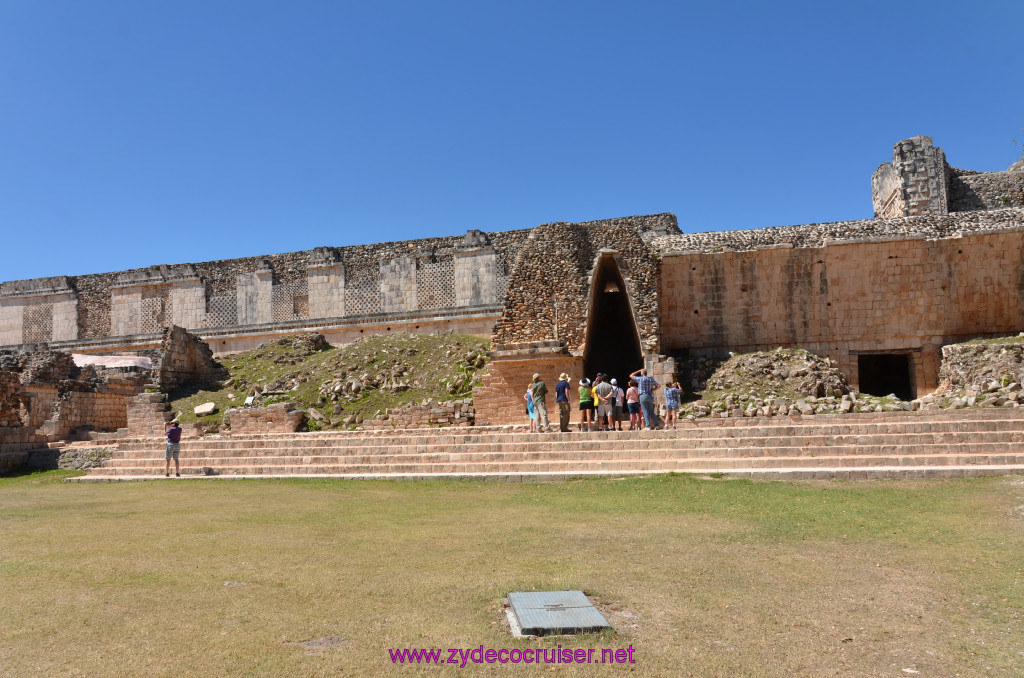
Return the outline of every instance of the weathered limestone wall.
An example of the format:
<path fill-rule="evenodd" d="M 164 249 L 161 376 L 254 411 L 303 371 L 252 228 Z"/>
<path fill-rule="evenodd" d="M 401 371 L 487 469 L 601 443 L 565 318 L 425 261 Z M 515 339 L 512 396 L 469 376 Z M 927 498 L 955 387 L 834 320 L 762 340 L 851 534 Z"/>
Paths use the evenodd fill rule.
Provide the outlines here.
<path fill-rule="evenodd" d="M 438 402 L 433 400 L 422 403 L 412 403 L 400 408 L 389 409 L 375 418 L 363 422 L 361 427 L 365 429 L 394 429 L 434 427 L 465 427 L 474 425 L 475 413 L 472 398 L 463 400 Z"/>
<path fill-rule="evenodd" d="M 494 324 L 500 317 L 499 309 L 493 307 L 488 308 L 447 311 L 421 311 L 400 316 L 382 315 L 351 319 L 337 318 L 318 322 L 314 320 L 298 323 L 285 323 L 268 325 L 255 328 L 238 328 L 204 331 L 203 335 L 217 356 L 248 350 L 290 334 L 312 331 L 320 332 L 333 346 L 346 345 L 367 336 L 405 332 L 412 333 L 450 333 L 489 336 Z M 76 352 L 83 352 L 82 348 L 75 346 Z"/>
<path fill-rule="evenodd" d="M 0 345 L 56 341 L 77 338 L 77 304 L 68 278 L 63 276 L 25 281 L 13 281 L 0 284 Z"/>
<path fill-rule="evenodd" d="M 227 377 L 227 371 L 214 360 L 212 351 L 208 344 L 195 335 L 178 326 L 171 326 L 164 329 L 159 364 L 157 368 L 157 383 L 162 392 L 168 392 L 185 383 L 201 383 L 215 381 Z"/>
<path fill-rule="evenodd" d="M 883 163 L 872 176 L 872 195 L 875 217 L 884 219 L 931 214 L 942 215 L 952 212 L 1001 209 L 1024 206 L 1024 172 L 1017 167 L 1005 172 L 980 172 L 950 167 L 946 162 L 943 150 L 934 146 L 931 137 L 914 137 L 895 144 L 892 163 Z"/>
<path fill-rule="evenodd" d="M 909 238 L 840 242 L 817 247 L 794 248 L 782 245 L 749 251 L 665 254 L 662 261 L 664 351 L 703 352 L 771 350 L 779 346 L 803 348 L 833 359 L 857 385 L 857 355 L 862 352 L 910 351 L 919 395 L 936 388 L 941 345 L 970 337 L 1014 333 L 1024 329 L 1024 217 L 1018 209 L 1016 217 L 1018 230 L 940 239 Z"/>
<path fill-rule="evenodd" d="M 1024 207 L 1024 171 L 988 172 L 984 173 L 950 168 L 949 181 L 949 212 L 1004 209 L 1010 207 Z"/>
<path fill-rule="evenodd" d="M 84 428 L 95 431 L 114 431 L 127 425 L 125 400 L 140 391 L 146 375 L 135 370 L 99 369 L 93 366 L 78 368 L 69 353 L 35 348 L 39 350 L 0 350 L 0 429 L 25 429 L 48 441 L 67 440 L 75 429 Z"/>
<path fill-rule="evenodd" d="M 6 370 L 0 370 L 0 428 L 22 426 L 20 407 L 21 400 L 20 395 L 21 386 L 17 374 Z"/>
<path fill-rule="evenodd" d="M 647 242 L 654 234 L 679 233 L 674 214 L 661 214 L 581 223 L 553 223 L 536 227 L 519 253 L 508 284 L 501 320 L 495 326 L 495 342 L 501 344 L 549 340 L 563 341 L 573 352 L 582 352 L 586 332 L 591 276 L 600 251 L 605 248 L 617 252 L 642 344 L 645 350 L 656 350 L 660 334 L 658 311 L 658 264 L 656 255 Z"/>
<path fill-rule="evenodd" d="M 164 393 L 141 393 L 126 399 L 126 426 L 128 435 L 138 437 L 150 437 L 163 436 L 165 429 L 165 424 L 173 418 Z"/>
<path fill-rule="evenodd" d="M 231 408 L 225 412 L 225 424 L 230 427 L 229 434 L 289 433 L 299 430 L 306 418 L 305 412 L 296 408 L 294 403 L 279 403 L 260 408 Z"/>
<path fill-rule="evenodd" d="M 321 318 L 359 318 L 385 315 L 397 318 L 421 311 L 452 312 L 500 303 L 513 258 L 527 237 L 528 230 L 489 233 L 474 230 L 461 237 L 448 237 L 340 248 L 324 247 L 309 251 L 194 264 L 164 265 L 113 273 L 7 282 L 0 285 L 0 346 L 46 341 L 117 342 L 119 337 L 148 337 L 170 324 L 205 333 L 217 330 L 291 323 Z"/>
<path fill-rule="evenodd" d="M 330 248 L 317 248 L 307 270 L 307 281 L 309 317 L 314 318 L 340 317 L 345 315 L 345 267 Z"/>
<path fill-rule="evenodd" d="M 65 438 L 72 429 L 83 426 L 87 426 L 96 431 L 113 431 L 127 427 L 127 414 L 126 399 L 136 394 L 136 389 L 126 385 L 109 385 L 99 391 L 75 391 L 70 393 L 66 402 L 60 403 L 60 425 L 53 431 L 58 437 Z"/>
<path fill-rule="evenodd" d="M 894 145 L 892 162 L 881 165 L 872 176 L 872 196 L 876 218 L 886 218 L 932 214 L 946 214 L 948 210 L 947 186 L 948 180 L 944 152 L 934 145 L 930 137 L 919 136 L 901 141 Z"/>
<path fill-rule="evenodd" d="M 456 253 L 454 258 L 455 302 L 457 306 L 478 306 L 493 305 L 501 302 L 499 286 L 500 280 L 500 263 L 497 255 L 493 249 L 481 248 L 477 249 L 469 249 Z"/>
<path fill-rule="evenodd" d="M 518 424 L 526 422 L 524 395 L 535 373 L 540 374 L 549 391 L 546 401 L 549 420 L 556 429 L 558 424 L 558 408 L 555 402 L 555 387 L 560 373 L 565 372 L 571 377 L 573 411 L 572 420 L 578 421 L 578 391 L 579 381 L 583 376 L 583 360 L 581 356 L 573 356 L 560 341 L 539 341 L 497 346 L 491 357 L 483 385 L 474 389 L 474 404 L 477 425 L 497 425 Z"/>
<path fill-rule="evenodd" d="M 31 463 L 34 451 L 46 448 L 49 441 L 47 437 L 38 433 L 34 429 L 27 427 L 14 427 L 8 428 L 0 426 L 0 475 L 18 470 L 27 466 Z"/>

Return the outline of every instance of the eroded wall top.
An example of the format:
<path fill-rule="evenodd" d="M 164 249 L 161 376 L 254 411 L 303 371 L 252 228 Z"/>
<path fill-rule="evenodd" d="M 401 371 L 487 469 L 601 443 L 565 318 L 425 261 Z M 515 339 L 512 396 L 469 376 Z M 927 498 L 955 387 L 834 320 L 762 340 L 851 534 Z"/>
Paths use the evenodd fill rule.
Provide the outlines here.
<path fill-rule="evenodd" d="M 979 172 L 954 168 L 949 165 L 941 148 L 934 146 L 931 137 L 920 136 L 903 140 L 894 145 L 892 161 L 879 166 L 872 176 L 872 200 L 876 219 L 926 215 L 940 215 L 952 212 L 982 210 L 993 210 L 1024 206 L 1024 170 L 1019 162 L 1005 172 Z"/>

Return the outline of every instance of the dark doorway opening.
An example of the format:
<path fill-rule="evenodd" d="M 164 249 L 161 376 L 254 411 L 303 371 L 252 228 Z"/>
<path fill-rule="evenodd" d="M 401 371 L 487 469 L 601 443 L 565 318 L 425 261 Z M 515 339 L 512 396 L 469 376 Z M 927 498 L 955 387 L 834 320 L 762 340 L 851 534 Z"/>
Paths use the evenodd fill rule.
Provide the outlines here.
<path fill-rule="evenodd" d="M 914 398 L 914 391 L 911 376 L 911 356 L 905 352 L 900 354 L 864 354 L 858 356 L 858 365 L 859 385 L 861 392 L 876 396 L 885 396 L 893 393 L 902 400 L 910 400 Z"/>
<path fill-rule="evenodd" d="M 624 388 L 629 374 L 643 366 L 643 356 L 631 304 L 622 275 L 613 253 L 602 253 L 595 267 L 590 295 L 585 347 L 584 352 L 584 371 L 587 378 L 593 379 L 598 372 L 603 372 L 618 380 L 619 385 Z"/>

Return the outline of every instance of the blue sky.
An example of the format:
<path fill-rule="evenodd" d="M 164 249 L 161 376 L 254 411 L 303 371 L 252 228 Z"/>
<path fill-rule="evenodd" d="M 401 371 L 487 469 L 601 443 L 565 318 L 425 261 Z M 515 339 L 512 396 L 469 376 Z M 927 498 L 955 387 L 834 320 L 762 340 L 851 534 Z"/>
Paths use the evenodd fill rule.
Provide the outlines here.
<path fill-rule="evenodd" d="M 1002 171 L 1021 154 L 1024 120 L 1023 2 L 714 2 L 417 2 L 0 0 L 0 280 L 87 273 L 401 239 L 672 211 L 686 232 L 870 218 L 870 175 L 902 137 L 930 135 L 955 167 Z"/>

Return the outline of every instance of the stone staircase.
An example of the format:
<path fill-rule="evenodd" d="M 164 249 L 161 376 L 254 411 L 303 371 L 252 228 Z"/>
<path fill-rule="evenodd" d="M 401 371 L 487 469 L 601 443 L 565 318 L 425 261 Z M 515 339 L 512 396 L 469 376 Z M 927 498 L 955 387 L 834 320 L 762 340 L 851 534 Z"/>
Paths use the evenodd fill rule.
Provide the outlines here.
<path fill-rule="evenodd" d="M 534 480 L 673 472 L 798 479 L 906 477 L 955 477 L 1024 472 L 1024 415 L 1019 409 L 994 409 L 705 420 L 680 426 L 679 430 L 532 434 L 513 427 L 497 427 L 217 436 L 183 439 L 181 447 L 182 476 L 196 477 L 486 478 L 506 480 Z M 163 441 L 159 437 L 123 439 L 110 460 L 78 480 L 126 480 L 163 478 Z"/>

